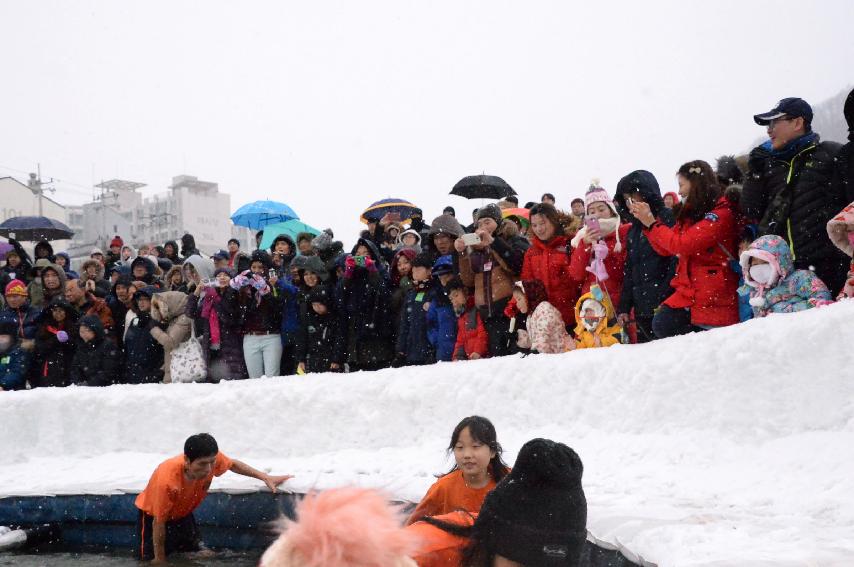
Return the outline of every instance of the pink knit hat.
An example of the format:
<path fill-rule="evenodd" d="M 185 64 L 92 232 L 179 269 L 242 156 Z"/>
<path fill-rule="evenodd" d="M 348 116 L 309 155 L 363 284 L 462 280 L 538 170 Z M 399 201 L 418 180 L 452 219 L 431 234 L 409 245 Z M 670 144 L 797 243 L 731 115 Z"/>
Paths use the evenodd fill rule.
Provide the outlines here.
<path fill-rule="evenodd" d="M 610 208 L 614 216 L 617 220 L 616 231 L 615 229 L 616 240 L 615 251 L 619 253 L 623 250 L 620 239 L 619 230 L 621 219 L 609 194 L 600 184 L 599 179 L 594 178 L 591 183 L 585 196 L 585 214 L 591 204 L 598 202 L 603 202 Z"/>

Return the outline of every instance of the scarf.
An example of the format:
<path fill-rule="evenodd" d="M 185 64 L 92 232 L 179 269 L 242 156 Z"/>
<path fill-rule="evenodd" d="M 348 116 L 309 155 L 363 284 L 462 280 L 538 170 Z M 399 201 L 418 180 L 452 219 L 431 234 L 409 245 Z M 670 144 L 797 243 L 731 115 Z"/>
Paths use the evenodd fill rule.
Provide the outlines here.
<path fill-rule="evenodd" d="M 802 151 L 809 146 L 819 142 L 819 135 L 814 132 L 810 132 L 788 142 L 782 149 L 774 150 L 771 144 L 771 139 L 762 144 L 763 149 L 767 150 L 773 158 L 785 161 L 789 161 Z"/>
<path fill-rule="evenodd" d="M 210 339 L 212 347 L 220 345 L 221 341 L 221 332 L 218 314 L 216 307 L 222 300 L 221 296 L 214 288 L 209 288 L 204 294 L 202 301 L 201 317 L 208 320 L 210 331 Z"/>

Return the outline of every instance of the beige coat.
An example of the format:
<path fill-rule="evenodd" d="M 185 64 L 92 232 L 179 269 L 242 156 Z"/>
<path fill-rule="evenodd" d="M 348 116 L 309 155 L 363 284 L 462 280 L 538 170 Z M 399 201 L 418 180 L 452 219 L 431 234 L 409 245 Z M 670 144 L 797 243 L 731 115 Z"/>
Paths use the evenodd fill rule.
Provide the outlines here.
<path fill-rule="evenodd" d="M 187 296 L 184 292 L 170 291 L 156 294 L 152 297 L 151 315 L 155 321 L 168 324 L 166 330 L 157 327 L 151 328 L 151 333 L 155 340 L 164 347 L 164 383 L 171 383 L 170 367 L 172 350 L 190 338 L 192 321 L 185 313 L 187 301 Z"/>

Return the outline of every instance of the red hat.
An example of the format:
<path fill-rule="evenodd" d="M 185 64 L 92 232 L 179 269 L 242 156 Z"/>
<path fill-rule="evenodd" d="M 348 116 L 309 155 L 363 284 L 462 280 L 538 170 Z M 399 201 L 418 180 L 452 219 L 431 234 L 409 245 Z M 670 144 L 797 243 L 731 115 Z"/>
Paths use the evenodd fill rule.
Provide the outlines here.
<path fill-rule="evenodd" d="M 122 238 L 118 235 L 116 235 L 112 240 L 110 243 L 110 247 L 121 247 L 123 246 L 123 242 Z"/>
<path fill-rule="evenodd" d="M 28 296 L 28 292 L 26 286 L 22 281 L 18 279 L 14 279 L 7 284 L 4 295 L 6 296 L 13 295 L 20 295 L 26 297 Z"/>

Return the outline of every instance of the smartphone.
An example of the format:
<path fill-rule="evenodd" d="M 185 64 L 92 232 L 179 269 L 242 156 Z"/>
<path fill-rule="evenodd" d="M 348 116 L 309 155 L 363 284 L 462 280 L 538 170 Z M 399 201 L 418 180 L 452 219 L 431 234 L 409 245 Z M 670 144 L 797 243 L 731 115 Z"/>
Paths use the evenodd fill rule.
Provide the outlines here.
<path fill-rule="evenodd" d="M 587 216 L 585 219 L 585 225 L 588 231 L 592 231 L 595 230 L 600 231 L 600 224 L 598 218 L 594 216 Z"/>
<path fill-rule="evenodd" d="M 268 272 L 268 278 L 273 278 L 277 276 L 276 271 L 275 269 L 270 269 Z"/>
<path fill-rule="evenodd" d="M 477 234 L 471 233 L 467 233 L 462 235 L 462 240 L 467 246 L 471 246 L 476 245 L 481 243 L 481 237 Z"/>
<path fill-rule="evenodd" d="M 362 267 L 366 266 L 365 265 L 365 257 L 363 256 L 355 256 L 354 259 L 356 265 Z"/>
<path fill-rule="evenodd" d="M 631 207 L 633 205 L 633 201 L 630 197 L 626 197 L 625 200 L 627 207 Z"/>

